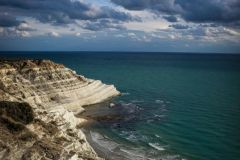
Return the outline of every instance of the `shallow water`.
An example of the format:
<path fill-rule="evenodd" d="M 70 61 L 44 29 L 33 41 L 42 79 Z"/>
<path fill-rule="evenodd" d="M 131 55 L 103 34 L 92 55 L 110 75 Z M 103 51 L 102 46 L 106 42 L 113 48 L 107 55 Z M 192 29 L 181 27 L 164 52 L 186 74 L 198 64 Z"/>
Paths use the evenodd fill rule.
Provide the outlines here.
<path fill-rule="evenodd" d="M 24 57 L 47 58 L 66 65 L 89 78 L 100 79 L 106 83 L 112 83 L 124 94 L 121 96 L 112 100 L 116 104 L 123 109 L 113 109 L 108 107 L 110 102 L 97 105 L 89 108 L 90 113 L 95 113 L 95 118 L 105 114 L 114 113 L 117 118 L 113 119 L 114 116 L 107 118 L 103 116 L 95 123 L 88 127 L 95 141 L 106 146 L 112 146 L 112 152 L 129 157 L 133 159 L 180 159 L 207 160 L 205 159 L 217 160 L 221 159 L 236 160 L 240 158 L 240 92 L 240 56 L 236 55 L 213 55 L 185 54 L 177 55 L 173 54 L 141 53 L 83 53 L 39 54 L 26 54 L 11 55 L 11 57 Z M 99 107 L 106 107 L 100 115 Z M 124 115 L 119 117 L 116 115 Z"/>

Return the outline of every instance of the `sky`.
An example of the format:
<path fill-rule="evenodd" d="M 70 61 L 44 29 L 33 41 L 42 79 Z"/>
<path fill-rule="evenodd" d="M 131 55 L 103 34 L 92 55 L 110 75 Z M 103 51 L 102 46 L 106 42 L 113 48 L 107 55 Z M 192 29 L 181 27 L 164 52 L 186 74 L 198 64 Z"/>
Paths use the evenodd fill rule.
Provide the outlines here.
<path fill-rule="evenodd" d="M 0 0 L 0 51 L 128 51 L 161 52 L 187 52 L 228 53 L 240 53 L 240 0 Z"/>

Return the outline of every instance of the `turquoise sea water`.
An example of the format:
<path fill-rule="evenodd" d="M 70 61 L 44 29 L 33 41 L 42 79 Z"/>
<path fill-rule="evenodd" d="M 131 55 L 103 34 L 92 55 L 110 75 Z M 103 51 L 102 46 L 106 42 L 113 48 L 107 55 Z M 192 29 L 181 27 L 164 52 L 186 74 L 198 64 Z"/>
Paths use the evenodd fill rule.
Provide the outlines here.
<path fill-rule="evenodd" d="M 112 151 L 120 154 L 124 153 L 135 159 L 182 159 L 205 160 L 236 160 L 240 159 L 240 55 L 180 54 L 156 53 L 105 53 L 78 53 L 42 54 L 38 53 L 24 54 L 7 54 L 1 53 L 1 57 L 41 58 L 50 59 L 63 64 L 90 78 L 99 79 L 106 83 L 114 84 L 124 95 L 112 100 L 114 103 L 123 108 L 124 112 L 120 114 L 126 115 L 123 119 L 110 121 L 102 121 L 89 127 L 92 136 L 96 138 L 99 137 L 99 133 L 108 140 L 100 141 L 100 145 L 106 145 L 113 148 Z M 96 113 L 99 107 L 103 107 L 108 108 L 109 103 L 104 103 L 90 108 L 90 112 Z"/>

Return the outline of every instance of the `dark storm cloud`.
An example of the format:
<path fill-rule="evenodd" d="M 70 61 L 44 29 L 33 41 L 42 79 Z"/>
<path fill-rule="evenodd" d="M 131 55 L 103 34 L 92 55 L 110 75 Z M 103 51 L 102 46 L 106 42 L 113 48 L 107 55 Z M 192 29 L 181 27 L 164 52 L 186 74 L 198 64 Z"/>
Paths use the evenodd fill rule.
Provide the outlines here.
<path fill-rule="evenodd" d="M 207 1 L 199 0 L 190 1 L 184 0 L 176 0 L 175 3 L 180 5 L 181 7 L 184 11 L 182 14 L 183 18 L 189 21 L 198 22 L 222 22 L 226 23 L 230 22 L 239 21 L 240 19 L 240 1 L 238 0 L 211 0 Z"/>
<path fill-rule="evenodd" d="M 178 8 L 175 6 L 174 5 L 173 0 L 110 0 L 114 3 L 122 6 L 127 9 L 133 10 L 137 10 L 152 9 L 154 11 L 159 11 L 167 13 L 173 13 L 177 12 Z"/>
<path fill-rule="evenodd" d="M 44 23 L 49 23 L 59 25 L 73 23 L 77 20 L 95 20 L 103 18 L 115 19 L 121 21 L 125 21 L 132 20 L 131 16 L 125 13 L 112 9 L 108 7 L 96 7 L 79 1 L 65 0 L 0 0 L 0 9 L 1 15 L 5 15 L 2 13 L 7 13 L 13 17 L 9 21 L 7 17 L 2 17 L 2 19 L 6 19 L 5 21 L 1 21 L 1 26 L 7 26 L 16 25 L 13 20 L 18 16 L 27 17 L 31 17 L 36 19 Z"/>
<path fill-rule="evenodd" d="M 169 22 L 178 22 L 178 20 L 176 16 L 170 15 L 172 16 L 163 16 L 163 18 L 167 20 Z"/>
<path fill-rule="evenodd" d="M 21 22 L 22 21 L 18 21 L 16 18 L 16 17 L 9 15 L 5 14 L 1 14 L 0 12 L 0 26 L 5 27 L 13 27 L 18 26 Z"/>
<path fill-rule="evenodd" d="M 187 25 L 177 24 L 173 24 L 168 26 L 176 29 L 188 29 L 190 27 Z"/>
<path fill-rule="evenodd" d="M 155 12 L 159 14 L 176 15 L 180 15 L 181 17 L 187 21 L 196 22 L 209 22 L 226 23 L 230 23 L 238 21 L 240 21 L 240 1 L 238 0 L 123 0 L 110 0 L 114 3 L 122 6 L 127 9 L 132 10 L 141 10 L 148 9 Z"/>

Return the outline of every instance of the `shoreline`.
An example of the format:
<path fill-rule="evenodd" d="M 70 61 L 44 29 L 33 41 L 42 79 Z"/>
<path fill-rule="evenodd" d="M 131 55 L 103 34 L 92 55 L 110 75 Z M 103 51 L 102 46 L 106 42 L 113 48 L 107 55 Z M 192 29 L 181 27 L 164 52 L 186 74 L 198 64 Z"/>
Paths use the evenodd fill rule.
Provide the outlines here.
<path fill-rule="evenodd" d="M 89 144 L 94 150 L 98 156 L 106 160 L 111 160 L 107 155 L 107 150 L 103 147 L 100 146 L 94 142 L 91 136 L 90 130 L 88 130 L 85 128 L 83 129 L 82 130 L 85 135 L 86 139 Z"/>
<path fill-rule="evenodd" d="M 94 135 L 100 138 L 97 140 L 101 139 L 103 143 L 104 142 L 107 142 L 104 140 L 108 139 L 101 134 L 101 133 L 89 130 L 85 128 L 82 130 L 86 137 L 86 139 L 89 144 L 94 150 L 98 156 L 106 160 L 131 160 L 131 158 L 123 155 L 123 154 L 120 153 L 115 151 L 111 151 L 111 147 L 104 146 L 99 144 L 100 142 L 98 143 L 93 139 L 92 134 L 96 134 Z M 118 145 L 121 145 L 109 139 L 109 144 L 111 144 L 111 143 L 117 146 Z M 115 147 L 117 148 L 119 147 Z"/>
<path fill-rule="evenodd" d="M 116 110 L 113 109 L 120 109 L 122 105 L 116 104 L 115 103 L 116 108 L 110 106 L 111 103 L 112 105 L 112 101 L 108 101 L 110 102 L 104 102 L 96 105 L 90 105 L 88 108 L 87 106 L 85 112 L 79 115 L 79 117 L 83 118 L 88 120 L 89 122 L 82 126 L 82 130 L 85 135 L 88 142 L 97 154 L 98 156 L 107 160 L 119 160 L 126 159 L 124 160 L 141 159 L 149 159 L 139 152 L 138 151 L 134 152 L 134 147 L 127 143 L 112 139 L 113 138 L 108 137 L 108 135 L 101 132 L 97 128 L 102 126 L 102 124 L 100 123 L 110 122 L 110 123 L 114 121 L 120 119 L 115 119 L 116 114 Z"/>
<path fill-rule="evenodd" d="M 99 140 L 102 140 L 102 144 L 103 143 L 107 142 L 105 140 L 109 141 L 109 144 L 114 143 L 116 144 L 114 145 L 118 145 L 117 143 L 106 137 L 101 133 L 96 131 L 93 131 L 96 126 L 94 126 L 93 125 L 97 125 L 100 123 L 98 117 L 99 115 L 98 111 L 102 112 L 100 114 L 102 116 L 106 116 L 111 115 L 111 108 L 109 107 L 112 102 L 112 99 L 108 99 L 107 101 L 104 101 L 100 103 L 87 106 L 84 107 L 85 111 L 77 115 L 77 117 L 81 118 L 86 119 L 86 123 L 84 123 L 81 127 L 82 132 L 85 134 L 86 139 L 89 144 L 97 154 L 98 156 L 107 160 L 120 160 L 124 159 L 128 160 L 128 158 L 113 151 L 111 151 L 111 147 L 100 145 L 100 142 L 96 142 Z M 93 127 L 93 129 L 91 129 L 91 127 L 92 125 Z M 97 113 L 95 113 L 96 110 Z"/>
<path fill-rule="evenodd" d="M 91 108 L 92 107 L 95 105 L 99 105 L 109 103 L 107 102 L 111 100 L 109 98 L 108 101 L 105 101 L 100 103 L 87 106 L 84 106 L 85 111 L 76 115 L 77 118 L 85 119 L 86 120 L 81 126 L 79 129 L 83 132 L 89 145 L 91 146 L 98 156 L 106 160 L 113 160 L 107 156 L 109 153 L 105 148 L 97 144 L 92 138 L 91 133 L 91 129 L 90 131 L 89 126 L 94 125 L 92 124 L 98 123 L 98 121 L 91 117 L 84 115 L 84 113 L 88 111 L 89 107 Z M 95 114 L 90 114 L 91 116 Z"/>

